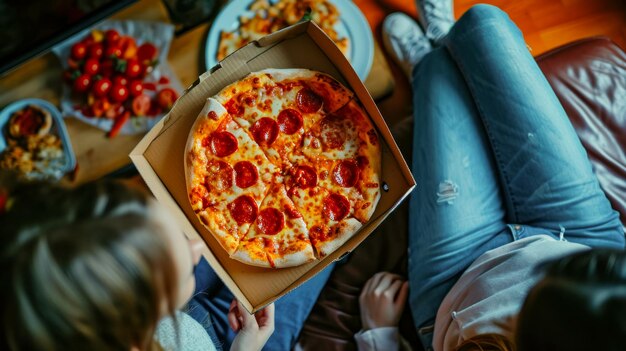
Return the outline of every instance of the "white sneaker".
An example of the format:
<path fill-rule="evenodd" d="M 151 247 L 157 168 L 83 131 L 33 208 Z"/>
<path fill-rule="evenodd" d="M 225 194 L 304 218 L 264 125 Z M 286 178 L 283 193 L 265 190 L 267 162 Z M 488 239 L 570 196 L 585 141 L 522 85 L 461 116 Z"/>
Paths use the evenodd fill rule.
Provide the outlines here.
<path fill-rule="evenodd" d="M 432 46 L 417 23 L 411 18 L 405 14 L 397 12 L 389 15 L 384 19 L 382 32 L 384 45 L 387 51 L 402 68 L 411 80 L 411 74 L 413 69 L 426 54 L 432 50 Z"/>
<path fill-rule="evenodd" d="M 445 37 L 455 22 L 453 10 L 453 0 L 416 0 L 419 8 L 419 21 L 426 30 L 426 37 L 431 40 L 436 44 L 440 44 L 442 39 Z"/>

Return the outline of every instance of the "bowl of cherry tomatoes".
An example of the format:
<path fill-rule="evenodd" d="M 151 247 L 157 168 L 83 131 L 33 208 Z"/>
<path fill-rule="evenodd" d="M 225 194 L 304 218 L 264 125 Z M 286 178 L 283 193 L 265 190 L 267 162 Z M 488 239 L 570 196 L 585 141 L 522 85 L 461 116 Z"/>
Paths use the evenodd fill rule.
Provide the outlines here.
<path fill-rule="evenodd" d="M 53 49 L 62 62 L 64 86 L 61 104 L 63 115 L 77 118 L 84 122 L 102 129 L 111 137 L 120 134 L 134 134 L 147 132 L 171 108 L 183 89 L 167 63 L 167 54 L 173 35 L 174 27 L 166 23 L 135 21 L 106 21 L 93 28 L 82 32 L 73 38 Z"/>

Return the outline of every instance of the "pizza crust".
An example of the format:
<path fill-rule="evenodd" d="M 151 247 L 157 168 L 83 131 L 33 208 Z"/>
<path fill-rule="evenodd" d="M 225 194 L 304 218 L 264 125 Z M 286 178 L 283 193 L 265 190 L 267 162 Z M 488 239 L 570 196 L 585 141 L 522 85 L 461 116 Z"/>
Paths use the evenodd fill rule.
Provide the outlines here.
<path fill-rule="evenodd" d="M 353 218 L 347 218 L 332 226 L 330 230 L 334 233 L 332 240 L 317 242 L 315 244 L 315 248 L 320 259 L 327 256 L 339 248 L 360 230 L 362 226 L 361 222 Z"/>
<path fill-rule="evenodd" d="M 300 251 L 280 257 L 276 257 L 272 258 L 275 267 L 280 267 L 282 268 L 298 266 L 312 261 L 317 260 L 313 250 L 312 246 L 309 245 L 305 250 Z"/>

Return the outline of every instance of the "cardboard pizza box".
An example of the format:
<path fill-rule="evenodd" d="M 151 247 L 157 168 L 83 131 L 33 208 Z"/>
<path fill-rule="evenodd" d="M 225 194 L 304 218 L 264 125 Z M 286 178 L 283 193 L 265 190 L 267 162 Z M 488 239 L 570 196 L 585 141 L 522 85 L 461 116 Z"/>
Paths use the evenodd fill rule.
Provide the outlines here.
<path fill-rule="evenodd" d="M 309 21 L 292 26 L 251 43 L 232 54 L 200 77 L 178 100 L 172 109 L 142 140 L 131 153 L 130 157 L 158 201 L 169 209 L 188 238 L 201 238 L 208 244 L 204 256 L 225 284 L 250 312 L 257 311 L 305 282 L 334 261 L 339 259 L 354 249 L 389 215 L 410 192 L 416 184 L 384 120 L 370 95 L 346 58 L 327 35 L 314 23 Z M 184 172 L 184 154 L 187 138 L 193 123 L 209 97 L 214 95 L 227 85 L 244 77 L 251 72 L 267 68 L 305 68 L 327 73 L 354 91 L 373 121 L 382 139 L 381 198 L 371 220 L 343 246 L 322 260 L 291 268 L 273 269 L 254 267 L 229 258 L 226 252 L 197 218 L 189 203 Z"/>

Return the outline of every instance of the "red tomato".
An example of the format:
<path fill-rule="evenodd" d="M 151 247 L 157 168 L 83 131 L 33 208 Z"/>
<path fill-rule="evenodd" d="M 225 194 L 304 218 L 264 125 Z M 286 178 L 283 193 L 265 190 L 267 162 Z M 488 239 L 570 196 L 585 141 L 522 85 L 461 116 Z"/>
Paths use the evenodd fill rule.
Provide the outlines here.
<path fill-rule="evenodd" d="M 93 75 L 97 74 L 100 68 L 100 64 L 98 59 L 92 58 L 91 58 L 86 61 L 82 71 L 86 74 Z"/>
<path fill-rule="evenodd" d="M 71 57 L 76 60 L 80 60 L 84 58 L 87 54 L 87 47 L 84 43 L 80 42 L 74 44 L 71 48 Z"/>
<path fill-rule="evenodd" d="M 103 97 L 107 95 L 111 89 L 112 87 L 112 82 L 107 78 L 102 78 L 94 83 L 92 90 L 93 94 L 98 97 Z"/>
<path fill-rule="evenodd" d="M 129 96 L 129 91 L 127 87 L 119 84 L 114 84 L 109 94 L 110 97 L 113 101 L 118 102 L 123 102 L 127 100 Z"/>
<path fill-rule="evenodd" d="M 143 69 L 140 63 L 135 59 L 129 59 L 127 62 L 125 73 L 127 77 L 133 78 L 139 76 Z"/>
<path fill-rule="evenodd" d="M 137 46 L 134 38 L 129 36 L 122 36 L 119 40 L 117 45 L 119 46 L 122 51 L 122 57 L 126 59 L 129 59 L 135 57 L 137 53 Z"/>
<path fill-rule="evenodd" d="M 120 39 L 120 35 L 117 31 L 113 29 L 110 29 L 105 32 L 105 39 L 108 45 L 109 44 L 110 45 L 115 43 Z"/>
<path fill-rule="evenodd" d="M 107 98 L 102 98 L 100 99 L 96 99 L 92 105 L 91 108 L 95 117 L 100 117 L 110 108 L 110 104 Z"/>
<path fill-rule="evenodd" d="M 127 86 L 129 81 L 126 77 L 120 74 L 116 75 L 115 75 L 113 79 L 113 83 L 114 85 L 118 85 Z"/>
<path fill-rule="evenodd" d="M 100 75 L 104 77 L 111 77 L 113 74 L 115 70 L 114 69 L 114 64 L 113 60 L 109 59 L 104 59 L 101 63 L 100 71 Z"/>
<path fill-rule="evenodd" d="M 171 109 L 171 108 L 178 97 L 176 91 L 170 88 L 165 88 L 158 92 L 158 93 L 156 97 L 156 100 L 159 106 L 165 109 Z"/>
<path fill-rule="evenodd" d="M 134 80 L 130 82 L 129 86 L 130 94 L 133 96 L 138 96 L 141 94 L 142 94 L 144 88 L 141 80 Z"/>
<path fill-rule="evenodd" d="M 144 94 L 141 94 L 133 98 L 132 103 L 132 110 L 135 116 L 145 116 L 150 109 L 151 101 L 150 97 Z"/>
<path fill-rule="evenodd" d="M 106 49 L 104 55 L 105 53 L 105 57 L 109 58 L 113 57 L 117 57 L 118 58 L 122 56 L 122 51 L 118 46 L 114 45 L 108 45 Z"/>
<path fill-rule="evenodd" d="M 88 57 L 93 58 L 99 59 L 103 56 L 104 52 L 104 46 L 100 43 L 93 43 L 93 44 L 89 46 L 89 53 Z"/>
<path fill-rule="evenodd" d="M 138 48 L 137 57 L 140 62 L 146 64 L 146 61 L 151 62 L 157 57 L 158 53 L 158 51 L 156 47 L 151 43 L 144 43 Z"/>
<path fill-rule="evenodd" d="M 85 92 L 88 90 L 91 83 L 91 76 L 87 74 L 81 74 L 74 82 L 73 87 L 75 92 L 81 93 Z"/>
<path fill-rule="evenodd" d="M 168 84 L 169 84 L 170 81 L 168 77 L 164 75 L 162 76 L 161 76 L 158 82 L 158 83 L 163 85 Z"/>

